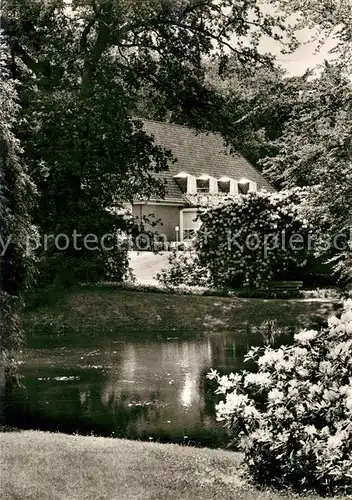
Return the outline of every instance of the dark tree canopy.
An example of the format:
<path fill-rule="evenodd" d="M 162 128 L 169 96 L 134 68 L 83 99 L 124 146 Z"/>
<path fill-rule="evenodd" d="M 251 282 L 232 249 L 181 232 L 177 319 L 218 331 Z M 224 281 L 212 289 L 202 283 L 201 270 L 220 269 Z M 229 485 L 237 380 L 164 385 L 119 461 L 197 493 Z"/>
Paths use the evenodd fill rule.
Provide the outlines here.
<path fill-rule="evenodd" d="M 21 334 L 18 312 L 21 294 L 31 280 L 33 273 L 33 261 L 31 253 L 27 252 L 26 241 L 31 238 L 32 234 L 30 211 L 33 201 L 34 187 L 28 176 L 19 142 L 14 133 L 15 126 L 19 111 L 18 99 L 14 83 L 8 70 L 10 53 L 6 38 L 0 29 L 0 176 L 0 422 L 3 416 L 2 412 L 3 394 L 7 387 L 5 383 L 13 367 L 9 361 L 11 357 L 11 351 L 19 345 Z"/>

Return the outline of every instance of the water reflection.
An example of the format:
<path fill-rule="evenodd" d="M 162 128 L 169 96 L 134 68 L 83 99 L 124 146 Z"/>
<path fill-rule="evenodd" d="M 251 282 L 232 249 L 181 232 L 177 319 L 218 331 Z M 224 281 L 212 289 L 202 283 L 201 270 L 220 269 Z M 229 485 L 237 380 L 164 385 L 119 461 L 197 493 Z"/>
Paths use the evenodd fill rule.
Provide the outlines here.
<path fill-rule="evenodd" d="M 16 389 L 6 407 L 6 416 L 9 424 L 27 428 L 35 428 L 109 436 L 199 444 L 206 446 L 226 446 L 228 439 L 225 429 L 215 419 L 214 405 L 216 401 L 213 382 L 206 379 L 206 373 L 213 367 L 224 373 L 244 368 L 243 356 L 250 346 L 260 344 L 262 340 L 257 324 L 247 325 L 230 332 L 205 332 L 192 338 L 182 338 L 181 331 L 171 338 L 162 338 L 157 334 L 129 341 L 120 334 L 96 337 L 94 346 L 84 347 L 84 342 L 75 347 L 54 346 L 53 338 L 46 344 L 54 347 L 38 349 L 30 348 L 23 352 L 20 366 L 22 386 Z M 294 331 L 292 327 L 283 328 L 282 342 L 287 342 Z"/>
<path fill-rule="evenodd" d="M 120 359 L 107 374 L 106 379 L 102 386 L 101 399 L 103 405 L 118 406 L 122 400 L 125 407 L 143 407 L 148 410 L 145 414 L 147 418 L 143 418 L 143 430 L 152 434 L 157 419 L 159 433 L 162 428 L 168 433 L 173 430 L 178 429 L 180 436 L 185 434 L 190 426 L 200 423 L 203 410 L 202 384 L 201 383 L 202 373 L 212 365 L 212 342 L 209 337 L 203 340 L 181 342 L 173 341 L 149 344 L 132 344 L 121 346 Z M 137 427 L 141 428 L 141 421 Z"/>
<path fill-rule="evenodd" d="M 146 343 L 119 343 L 101 338 L 100 345 L 92 349 L 73 348 L 69 349 L 59 348 L 47 350 L 28 349 L 24 354 L 21 370 L 23 387 L 17 388 L 12 400 L 8 407 L 8 416 L 12 423 L 25 427 L 119 436 L 123 437 L 192 443 L 219 446 L 227 441 L 226 433 L 215 420 L 214 407 L 216 397 L 205 376 L 211 367 L 215 366 L 228 372 L 241 368 L 246 344 L 259 341 L 247 337 L 255 335 L 255 331 L 233 334 L 204 335 L 201 339 L 186 341 L 175 339 Z"/>

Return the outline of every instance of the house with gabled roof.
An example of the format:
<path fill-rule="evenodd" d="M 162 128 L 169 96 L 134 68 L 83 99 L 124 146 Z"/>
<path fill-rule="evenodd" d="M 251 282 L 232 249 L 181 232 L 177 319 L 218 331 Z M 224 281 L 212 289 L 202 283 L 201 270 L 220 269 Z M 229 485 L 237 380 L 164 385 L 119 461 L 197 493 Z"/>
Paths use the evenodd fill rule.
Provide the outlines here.
<path fill-rule="evenodd" d="M 144 130 L 153 137 L 157 144 L 171 151 L 176 160 L 167 171 L 156 174 L 166 181 L 165 199 L 134 200 L 132 207 L 133 215 L 140 218 L 152 215 L 161 222 L 154 228 L 170 242 L 186 240 L 193 237 L 200 225 L 197 217 L 200 207 L 221 203 L 227 198 L 259 190 L 276 191 L 273 187 L 254 166 L 239 153 L 232 153 L 225 147 L 224 142 L 220 135 L 212 133 L 198 133 L 192 129 L 185 126 L 149 120 L 143 120 Z"/>

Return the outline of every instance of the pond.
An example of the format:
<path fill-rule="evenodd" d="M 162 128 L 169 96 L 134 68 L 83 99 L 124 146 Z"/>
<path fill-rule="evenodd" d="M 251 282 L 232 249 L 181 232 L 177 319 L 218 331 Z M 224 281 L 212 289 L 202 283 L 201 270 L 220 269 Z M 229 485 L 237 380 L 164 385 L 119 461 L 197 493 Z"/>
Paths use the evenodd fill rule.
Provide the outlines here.
<path fill-rule="evenodd" d="M 214 406 L 217 400 L 214 394 L 214 383 L 207 380 L 206 374 L 212 367 L 223 373 L 240 370 L 245 367 L 243 359 L 250 346 L 262 344 L 260 328 L 264 316 L 260 315 L 234 325 L 232 331 L 218 332 L 214 328 L 195 333 L 193 337 L 178 330 L 166 333 L 151 332 L 138 336 L 116 330 L 108 335 L 98 335 L 86 342 L 83 338 L 78 337 L 65 346 L 59 339 L 55 342 L 52 337 L 35 339 L 20 353 L 20 386 L 15 389 L 10 402 L 6 401 L 6 416 L 8 424 L 16 427 L 157 441 L 181 443 L 198 446 L 225 447 L 229 440 L 222 423 L 216 422 Z M 288 310 L 276 311 L 282 334 L 280 343 L 288 343 L 303 321 L 307 327 L 314 326 L 317 310 L 320 306 L 313 304 L 304 317 L 294 317 L 294 306 Z"/>

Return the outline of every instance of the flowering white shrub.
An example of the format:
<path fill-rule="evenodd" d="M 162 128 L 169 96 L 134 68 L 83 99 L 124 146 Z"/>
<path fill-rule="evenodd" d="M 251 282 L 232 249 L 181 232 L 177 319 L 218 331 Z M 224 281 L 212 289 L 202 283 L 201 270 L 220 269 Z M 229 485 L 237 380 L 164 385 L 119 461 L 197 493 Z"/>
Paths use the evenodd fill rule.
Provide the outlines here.
<path fill-rule="evenodd" d="M 223 376 L 212 370 L 207 377 L 218 381 L 217 393 L 225 396 L 216 407 L 218 420 L 226 422 L 240 447 L 245 453 L 245 460 L 251 475 L 257 483 L 279 486 L 291 486 L 304 489 L 314 488 L 322 494 L 352 493 L 352 300 L 348 299 L 344 304 L 344 310 L 340 318 L 333 316 L 329 318 L 327 327 L 319 331 L 305 330 L 297 334 L 293 345 L 273 349 L 269 346 L 252 348 L 246 356 L 247 361 L 254 361 L 257 367 L 257 373 L 245 372 Z"/>
<path fill-rule="evenodd" d="M 199 259 L 199 264 L 209 270 L 216 286 L 247 286 L 253 288 L 258 288 L 264 285 L 267 280 L 292 279 L 299 277 L 302 273 L 300 268 L 305 266 L 307 257 L 309 227 L 299 207 L 300 199 L 300 193 L 296 190 L 278 193 L 258 192 L 239 197 L 215 208 L 210 209 L 201 214 L 202 226 L 196 237 L 195 246 Z"/>
<path fill-rule="evenodd" d="M 212 285 L 209 271 L 200 265 L 198 256 L 192 248 L 189 248 L 181 252 L 181 251 L 174 250 L 168 258 L 170 266 L 169 268 L 161 270 L 161 272 L 156 275 L 157 280 L 163 285 L 172 286 L 208 287 Z"/>

